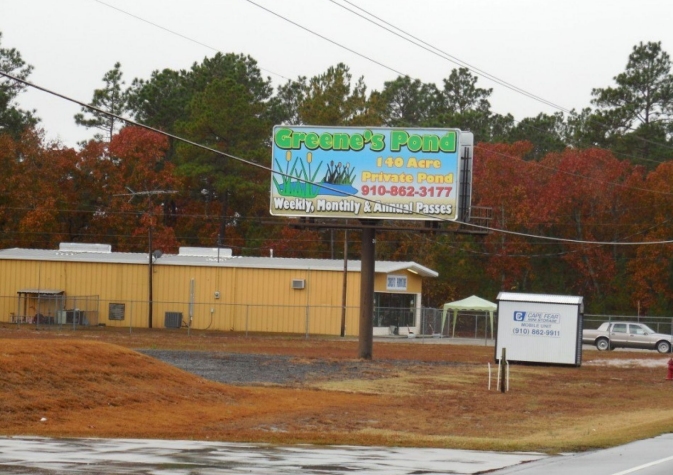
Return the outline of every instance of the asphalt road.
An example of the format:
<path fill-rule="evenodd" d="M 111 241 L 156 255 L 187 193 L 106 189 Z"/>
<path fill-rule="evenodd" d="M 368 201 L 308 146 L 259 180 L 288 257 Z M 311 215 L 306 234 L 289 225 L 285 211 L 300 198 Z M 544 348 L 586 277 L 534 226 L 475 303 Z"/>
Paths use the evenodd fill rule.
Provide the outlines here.
<path fill-rule="evenodd" d="M 551 457 L 492 472 L 491 475 L 535 475 L 539 474 L 550 475 L 625 475 L 629 474 L 638 475 L 673 475 L 673 434 L 666 434 L 655 438 L 643 440 L 604 450 Z"/>

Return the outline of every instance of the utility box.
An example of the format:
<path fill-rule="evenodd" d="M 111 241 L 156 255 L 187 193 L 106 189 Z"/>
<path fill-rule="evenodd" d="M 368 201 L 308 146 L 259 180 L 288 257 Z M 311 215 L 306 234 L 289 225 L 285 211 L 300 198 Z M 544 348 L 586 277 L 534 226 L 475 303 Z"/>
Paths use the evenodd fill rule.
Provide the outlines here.
<path fill-rule="evenodd" d="M 165 312 L 165 316 L 164 327 L 167 328 L 181 328 L 182 324 L 182 312 Z"/>
<path fill-rule="evenodd" d="M 67 323 L 67 312 L 64 310 L 58 310 L 56 313 L 56 323 L 60 325 L 63 325 Z"/>
<path fill-rule="evenodd" d="M 506 359 L 511 362 L 525 362 L 580 366 L 582 357 L 583 297 L 556 295 L 502 292 L 497 296 L 498 312 L 498 320 L 495 356 L 497 362 L 501 357 L 503 348 L 506 348 Z"/>

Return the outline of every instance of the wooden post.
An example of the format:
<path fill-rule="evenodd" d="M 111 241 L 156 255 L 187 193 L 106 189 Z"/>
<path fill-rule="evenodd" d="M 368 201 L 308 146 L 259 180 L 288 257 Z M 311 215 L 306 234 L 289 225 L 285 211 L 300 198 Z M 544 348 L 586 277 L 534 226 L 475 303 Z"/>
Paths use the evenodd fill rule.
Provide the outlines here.
<path fill-rule="evenodd" d="M 507 383 L 506 382 L 508 376 L 506 370 L 506 348 L 502 348 L 502 353 L 500 361 L 501 370 L 501 374 L 502 376 L 500 380 L 500 390 L 502 393 L 506 392 Z"/>

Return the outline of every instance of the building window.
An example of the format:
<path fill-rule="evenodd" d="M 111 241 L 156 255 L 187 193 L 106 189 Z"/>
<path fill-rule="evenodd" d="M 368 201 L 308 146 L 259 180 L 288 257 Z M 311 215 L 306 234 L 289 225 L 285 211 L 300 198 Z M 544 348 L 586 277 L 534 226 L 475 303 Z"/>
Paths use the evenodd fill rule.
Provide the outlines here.
<path fill-rule="evenodd" d="M 387 290 L 403 290 L 403 291 L 407 290 L 407 277 L 398 275 L 388 275 L 387 278 Z"/>

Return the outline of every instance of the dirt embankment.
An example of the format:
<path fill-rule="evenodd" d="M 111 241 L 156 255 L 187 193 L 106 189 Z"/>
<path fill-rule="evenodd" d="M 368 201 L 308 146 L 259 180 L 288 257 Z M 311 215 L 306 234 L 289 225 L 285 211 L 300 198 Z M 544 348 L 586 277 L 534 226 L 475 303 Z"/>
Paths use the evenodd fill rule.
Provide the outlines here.
<path fill-rule="evenodd" d="M 357 342 L 336 339 L 250 338 L 228 334 L 193 334 L 159 331 L 130 334 L 111 330 L 61 333 L 5 328 L 0 330 L 0 434 L 87 437 L 135 437 L 215 440 L 455 447 L 477 449 L 563 451 L 608 446 L 673 430 L 673 385 L 665 380 L 667 360 L 655 353 L 618 353 L 586 355 L 582 368 L 512 366 L 511 392 L 504 394 L 488 389 L 488 363 L 493 357 L 493 348 L 409 343 L 375 343 L 373 361 L 356 360 Z M 651 362 L 655 364 L 606 367 L 602 362 L 621 360 Z"/>

